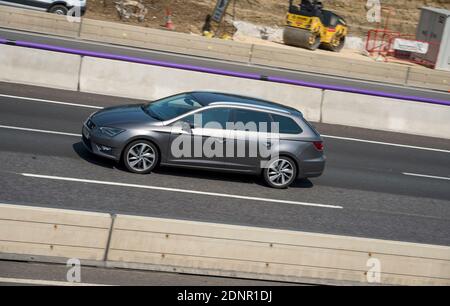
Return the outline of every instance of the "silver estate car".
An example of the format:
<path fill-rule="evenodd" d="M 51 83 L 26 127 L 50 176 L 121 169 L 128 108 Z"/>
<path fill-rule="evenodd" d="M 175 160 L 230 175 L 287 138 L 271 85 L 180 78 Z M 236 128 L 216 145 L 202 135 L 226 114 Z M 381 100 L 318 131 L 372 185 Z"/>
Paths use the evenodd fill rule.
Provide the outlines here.
<path fill-rule="evenodd" d="M 103 109 L 91 115 L 85 122 L 82 129 L 82 140 L 86 148 L 94 154 L 121 162 L 131 173 L 148 174 L 158 165 L 165 165 L 247 173 L 262 175 L 266 183 L 273 188 L 286 188 L 298 178 L 318 177 L 323 173 L 325 165 L 322 139 L 318 132 L 306 121 L 298 110 L 269 101 L 237 95 L 213 92 L 190 92 L 179 94 L 148 103 L 111 107 Z"/>

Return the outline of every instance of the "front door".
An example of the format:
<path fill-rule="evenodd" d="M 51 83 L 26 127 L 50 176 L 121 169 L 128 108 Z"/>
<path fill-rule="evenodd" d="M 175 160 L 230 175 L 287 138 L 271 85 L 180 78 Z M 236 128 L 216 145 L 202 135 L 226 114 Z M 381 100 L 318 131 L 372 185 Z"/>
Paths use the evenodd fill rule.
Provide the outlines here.
<path fill-rule="evenodd" d="M 168 163 L 187 166 L 228 169 L 230 160 L 226 156 L 226 148 L 229 132 L 226 128 L 226 123 L 230 121 L 231 109 L 227 108 L 219 107 L 205 110 L 199 112 L 194 115 L 189 115 L 174 123 L 169 143 L 169 150 Z"/>

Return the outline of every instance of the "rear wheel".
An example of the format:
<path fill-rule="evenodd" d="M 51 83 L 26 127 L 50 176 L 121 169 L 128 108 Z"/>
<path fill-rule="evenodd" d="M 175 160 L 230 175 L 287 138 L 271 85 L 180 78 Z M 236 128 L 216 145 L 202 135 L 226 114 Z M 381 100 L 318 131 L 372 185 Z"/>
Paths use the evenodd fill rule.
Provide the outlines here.
<path fill-rule="evenodd" d="M 268 167 L 263 170 L 263 176 L 265 181 L 270 187 L 280 189 L 284 189 L 293 183 L 297 176 L 297 168 L 295 162 L 291 158 L 283 156 L 273 160 L 270 162 Z"/>
<path fill-rule="evenodd" d="M 54 5 L 54 6 L 50 8 L 49 12 L 52 13 L 54 13 L 58 15 L 67 15 L 68 12 L 68 8 L 63 5 Z"/>
<path fill-rule="evenodd" d="M 126 168 L 131 172 L 141 174 L 148 174 L 155 168 L 159 161 L 159 155 L 158 151 L 156 147 L 153 143 L 145 140 L 139 140 L 131 143 L 125 148 L 123 155 L 123 162 Z"/>

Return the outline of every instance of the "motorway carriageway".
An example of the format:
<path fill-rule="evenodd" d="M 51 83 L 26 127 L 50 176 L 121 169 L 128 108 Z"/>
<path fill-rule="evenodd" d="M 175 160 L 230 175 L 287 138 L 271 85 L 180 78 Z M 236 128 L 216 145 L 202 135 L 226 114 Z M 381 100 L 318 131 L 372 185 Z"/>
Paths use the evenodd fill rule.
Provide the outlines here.
<path fill-rule="evenodd" d="M 149 175 L 130 174 L 113 162 L 93 156 L 86 152 L 80 141 L 81 125 L 88 115 L 102 107 L 143 101 L 5 83 L 0 84 L 0 203 L 28 205 L 191 220 L 343 235 L 445 245 L 450 245 L 450 140 L 322 124 L 315 124 L 324 137 L 328 161 L 325 174 L 319 178 L 298 181 L 287 190 L 277 190 L 266 187 L 261 178 L 251 176 L 169 168 L 161 168 Z"/>

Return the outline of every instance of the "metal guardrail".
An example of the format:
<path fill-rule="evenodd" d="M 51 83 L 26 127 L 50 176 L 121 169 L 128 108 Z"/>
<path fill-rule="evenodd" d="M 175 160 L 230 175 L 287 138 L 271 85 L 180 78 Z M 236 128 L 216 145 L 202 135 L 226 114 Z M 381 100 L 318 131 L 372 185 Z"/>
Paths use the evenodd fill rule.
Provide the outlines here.
<path fill-rule="evenodd" d="M 16 41 L 0 38 L 0 43 L 14 46 L 38 49 L 56 52 L 68 53 L 77 55 L 129 62 L 163 67 L 177 69 L 228 76 L 242 78 L 265 81 L 308 87 L 325 90 L 329 90 L 360 94 L 380 97 L 419 102 L 450 106 L 450 100 L 445 100 L 430 98 L 390 93 L 379 91 L 361 89 L 353 87 L 336 85 L 329 85 L 279 77 L 268 76 L 251 73 L 244 73 L 230 70 L 210 68 L 185 64 L 181 64 L 165 61 L 161 61 L 121 55 L 62 47 L 45 44 L 35 43 L 23 41 Z"/>

